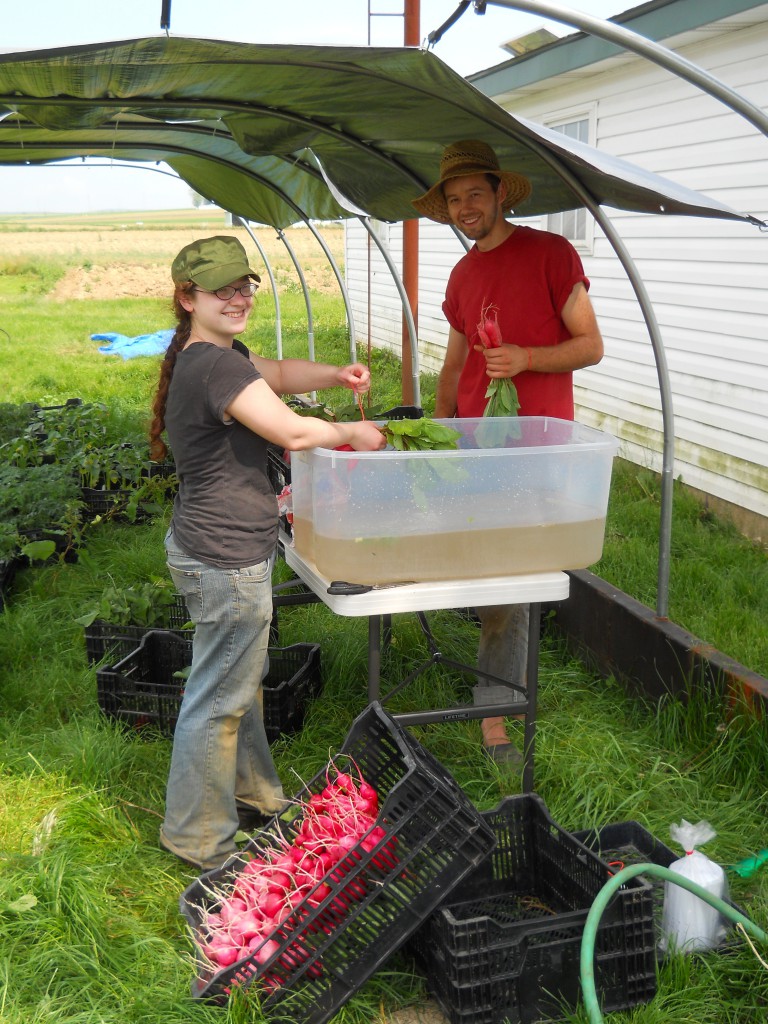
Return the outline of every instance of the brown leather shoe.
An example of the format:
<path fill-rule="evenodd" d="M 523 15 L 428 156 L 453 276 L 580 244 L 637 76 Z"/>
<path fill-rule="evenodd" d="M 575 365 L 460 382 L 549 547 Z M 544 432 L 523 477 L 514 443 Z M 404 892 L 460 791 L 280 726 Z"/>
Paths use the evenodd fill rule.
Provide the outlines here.
<path fill-rule="evenodd" d="M 516 765 L 522 764 L 524 759 L 523 755 L 512 742 L 489 745 L 484 745 L 483 749 L 490 758 L 497 764 Z"/>

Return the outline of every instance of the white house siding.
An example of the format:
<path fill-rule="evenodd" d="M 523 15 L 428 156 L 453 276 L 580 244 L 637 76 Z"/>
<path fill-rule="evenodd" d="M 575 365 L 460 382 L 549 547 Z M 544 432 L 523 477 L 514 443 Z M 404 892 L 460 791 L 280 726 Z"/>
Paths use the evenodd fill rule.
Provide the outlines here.
<path fill-rule="evenodd" d="M 651 299 L 663 341 L 673 395 L 676 441 L 675 476 L 698 490 L 752 513 L 751 533 L 760 537 L 768 511 L 768 235 L 749 225 L 712 219 L 640 215 L 605 208 L 636 264 Z M 676 76 L 632 54 L 623 56 L 544 81 L 508 96 L 494 97 L 509 111 L 542 123 L 579 111 L 593 111 L 596 135 L 591 144 L 763 219 L 768 216 L 767 140 L 741 116 Z M 576 373 L 577 416 L 581 421 L 614 432 L 622 441 L 622 454 L 640 464 L 661 469 L 662 434 L 661 401 L 652 347 L 635 295 L 609 242 L 596 225 L 593 249 L 582 253 L 606 347 L 602 364 Z M 761 107 L 768 107 L 768 4 L 680 37 L 664 43 Z M 436 369 L 447 334 L 440 309 L 447 273 L 463 250 L 452 231 L 421 221 L 419 329 L 422 368 Z M 372 342 L 400 349 L 400 307 L 396 292 L 387 282 L 386 299 L 373 290 Z M 347 246 L 348 267 L 360 264 L 358 231 L 349 230 Z M 399 267 L 401 228 L 393 225 L 389 230 Z M 362 310 L 357 330 L 367 332 L 367 317 Z M 533 226 L 546 226 L 544 219 L 531 219 Z M 360 298 L 355 288 L 355 316 Z"/>
<path fill-rule="evenodd" d="M 400 355 L 402 335 L 402 301 L 388 267 L 377 246 L 358 222 L 347 222 L 345 237 L 345 267 L 346 281 L 352 307 L 358 341 L 389 349 Z M 442 364 L 447 332 L 441 307 L 450 270 L 464 252 L 464 246 L 449 228 L 421 221 L 419 233 L 419 261 L 420 265 L 418 327 L 419 345 L 418 358 L 422 370 L 437 372 Z M 402 224 L 376 224 L 375 228 L 400 273 L 402 268 Z"/>

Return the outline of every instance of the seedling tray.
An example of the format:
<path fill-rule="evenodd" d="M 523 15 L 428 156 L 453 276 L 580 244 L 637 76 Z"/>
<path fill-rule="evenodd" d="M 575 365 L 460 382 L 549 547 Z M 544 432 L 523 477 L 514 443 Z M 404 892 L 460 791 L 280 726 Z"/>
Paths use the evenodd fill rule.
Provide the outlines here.
<path fill-rule="evenodd" d="M 452 1024 L 526 1024 L 543 1019 L 558 1019 L 575 1008 L 580 996 L 580 954 L 584 925 L 592 903 L 608 879 L 609 869 L 597 856 L 553 822 L 542 800 L 533 793 L 507 799 L 483 815 L 498 839 L 494 854 L 460 885 L 418 932 L 411 946 L 433 994 Z M 643 880 L 632 880 L 618 892 L 602 916 L 595 949 L 595 976 L 598 995 L 605 1011 L 624 1009 L 651 999 L 656 989 L 656 961 L 651 888 Z"/>
<path fill-rule="evenodd" d="M 279 948 L 261 965 L 254 954 L 214 973 L 200 951 L 206 913 L 218 909 L 222 892 L 227 892 L 250 858 L 281 841 L 291 843 L 297 834 L 304 814 L 300 802 L 325 789 L 328 777 L 323 770 L 298 794 L 294 818 L 281 817 L 253 837 L 242 853 L 194 882 L 183 894 L 179 904 L 196 944 L 198 972 L 192 994 L 224 1004 L 233 989 L 249 990 L 260 997 L 261 1011 L 267 1018 L 299 1024 L 325 1024 L 396 950 L 436 907 L 494 848 L 494 833 L 443 766 L 376 704 L 372 704 L 355 720 L 340 751 L 352 759 L 339 758 L 341 765 L 355 764 L 363 778 L 379 791 L 379 823 L 387 837 L 367 852 L 358 844 L 335 867 L 339 881 L 324 877 L 331 890 L 313 907 L 311 895 L 298 904 L 273 935 Z M 283 982 L 276 988 L 263 988 L 275 976 Z M 388 843 L 395 857 L 382 857 L 382 851 Z"/>
<path fill-rule="evenodd" d="M 185 687 L 185 675 L 192 658 L 192 640 L 173 631 L 150 630 L 129 654 L 112 667 L 97 668 L 97 692 L 99 707 L 109 717 L 137 728 L 152 727 L 163 735 L 173 736 Z M 269 672 L 263 683 L 263 713 L 265 729 L 269 742 L 274 742 L 281 734 L 294 732 L 301 728 L 309 701 L 321 691 L 320 646 L 304 643 L 282 648 L 269 648 Z"/>
<path fill-rule="evenodd" d="M 95 665 L 106 661 L 108 665 L 114 665 L 134 651 L 139 645 L 142 639 L 152 630 L 158 630 L 157 626 L 112 623 L 98 619 L 84 629 L 87 657 L 89 665 Z M 161 632 L 172 631 L 183 639 L 189 639 L 192 631 L 182 628 L 190 622 L 186 603 L 182 595 L 175 594 L 173 603 L 164 610 L 168 625 L 162 628 Z"/>

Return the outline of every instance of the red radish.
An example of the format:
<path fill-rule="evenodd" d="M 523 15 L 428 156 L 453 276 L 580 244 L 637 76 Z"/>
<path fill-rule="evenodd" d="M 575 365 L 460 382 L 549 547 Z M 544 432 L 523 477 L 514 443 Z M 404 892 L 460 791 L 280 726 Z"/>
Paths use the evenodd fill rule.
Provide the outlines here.
<path fill-rule="evenodd" d="M 262 915 L 254 908 L 241 916 L 238 922 L 238 927 L 242 934 L 244 940 L 249 940 L 261 934 L 264 928 L 266 917 Z"/>
<path fill-rule="evenodd" d="M 229 923 L 238 915 L 247 910 L 247 904 L 240 898 L 231 898 L 230 900 L 222 904 L 220 912 L 221 921 L 225 924 Z"/>
<path fill-rule="evenodd" d="M 211 941 L 203 950 L 208 959 L 222 967 L 228 966 L 235 962 L 239 957 L 239 949 L 223 936 L 216 936 Z"/>
<path fill-rule="evenodd" d="M 488 304 L 483 307 L 481 311 L 481 319 L 476 328 L 480 340 L 485 348 L 493 348 L 500 347 L 502 343 L 501 332 L 498 323 L 498 307 Z"/>
<path fill-rule="evenodd" d="M 520 405 L 516 386 L 512 377 L 509 378 L 490 378 L 485 395 L 487 402 L 482 416 L 517 416 Z M 488 304 L 481 309 L 481 319 L 477 326 L 477 333 L 480 343 L 486 348 L 496 348 L 502 345 L 501 332 L 498 323 L 498 307 Z M 528 369 L 530 369 L 530 348 L 529 357 Z"/>
<path fill-rule="evenodd" d="M 279 943 L 272 939 L 268 939 L 256 949 L 254 956 L 259 964 L 263 964 L 273 956 L 279 949 Z"/>
<path fill-rule="evenodd" d="M 378 803 L 378 795 L 376 790 L 368 783 L 363 780 L 360 781 L 359 792 L 361 797 L 365 800 Z"/>

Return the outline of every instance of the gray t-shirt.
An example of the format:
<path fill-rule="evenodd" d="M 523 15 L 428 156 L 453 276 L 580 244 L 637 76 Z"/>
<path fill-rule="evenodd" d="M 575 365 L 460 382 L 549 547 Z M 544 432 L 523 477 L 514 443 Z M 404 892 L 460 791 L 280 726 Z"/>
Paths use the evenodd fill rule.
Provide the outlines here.
<path fill-rule="evenodd" d="M 175 536 L 182 550 L 198 560 L 224 569 L 255 565 L 272 555 L 277 541 L 278 514 L 276 498 L 266 473 L 267 441 L 236 421 L 224 423 L 224 410 L 249 383 L 262 378 L 248 358 L 248 348 L 236 340 L 230 350 L 205 342 L 196 342 L 178 354 L 167 399 L 165 425 L 179 480 L 172 521 Z"/>

